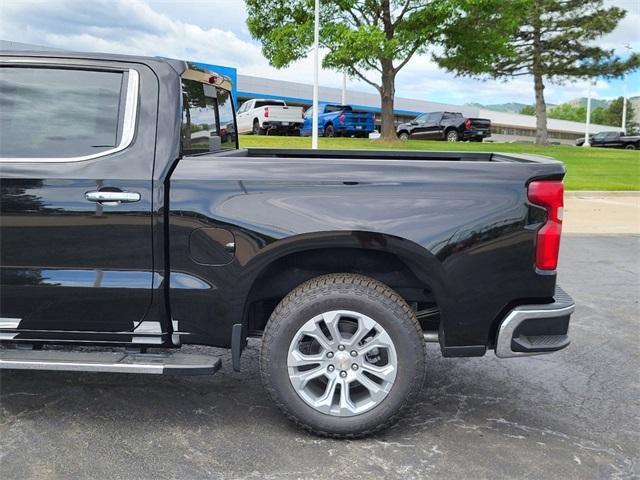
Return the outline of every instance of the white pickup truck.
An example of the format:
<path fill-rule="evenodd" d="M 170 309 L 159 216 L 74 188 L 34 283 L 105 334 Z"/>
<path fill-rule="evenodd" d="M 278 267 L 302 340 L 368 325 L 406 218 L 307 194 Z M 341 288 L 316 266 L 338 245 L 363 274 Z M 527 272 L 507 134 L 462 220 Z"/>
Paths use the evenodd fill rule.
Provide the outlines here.
<path fill-rule="evenodd" d="M 239 134 L 246 133 L 252 133 L 255 135 L 259 135 L 279 133 L 290 134 L 298 134 L 303 123 L 303 111 L 302 107 L 288 106 L 285 101 L 281 100 L 257 99 L 252 99 L 243 103 L 237 112 L 237 126 Z"/>

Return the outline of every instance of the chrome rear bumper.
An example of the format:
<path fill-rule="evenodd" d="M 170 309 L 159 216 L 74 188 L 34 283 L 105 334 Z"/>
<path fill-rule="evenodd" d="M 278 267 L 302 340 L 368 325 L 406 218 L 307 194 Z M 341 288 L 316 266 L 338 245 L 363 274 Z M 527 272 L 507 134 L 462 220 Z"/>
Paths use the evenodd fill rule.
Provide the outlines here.
<path fill-rule="evenodd" d="M 511 310 L 502 321 L 498 330 L 495 351 L 496 355 L 501 358 L 505 358 L 550 353 L 564 348 L 569 345 L 568 328 L 570 315 L 574 312 L 575 305 L 571 297 L 559 287 L 557 287 L 553 303 L 543 304 L 522 305 Z"/>

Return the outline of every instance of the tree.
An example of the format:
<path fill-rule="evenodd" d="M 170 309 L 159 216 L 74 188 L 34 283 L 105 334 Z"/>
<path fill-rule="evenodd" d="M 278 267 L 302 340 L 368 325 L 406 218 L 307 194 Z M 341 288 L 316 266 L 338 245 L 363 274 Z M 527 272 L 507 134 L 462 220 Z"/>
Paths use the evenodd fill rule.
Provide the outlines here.
<path fill-rule="evenodd" d="M 533 76 L 536 105 L 536 144 L 548 143 L 546 104 L 544 96 L 545 81 L 560 83 L 581 78 L 618 77 L 640 65 L 640 55 L 634 53 L 625 61 L 614 55 L 614 51 L 601 48 L 594 43 L 597 39 L 613 30 L 627 12 L 617 7 L 603 7 L 603 0 L 512 0 L 496 5 L 496 11 L 489 15 L 469 9 L 466 16 L 459 17 L 444 28 L 442 41 L 445 50 L 436 57 L 442 67 L 462 75 L 507 79 L 522 76 Z M 494 52 L 487 50 L 487 43 L 483 37 L 484 32 L 495 28 L 505 39 L 505 48 Z M 474 35 L 464 33 L 473 30 Z"/>
<path fill-rule="evenodd" d="M 393 114 L 395 90 L 395 80 L 398 73 L 414 56 L 424 53 L 440 39 L 443 27 L 455 14 L 463 14 L 468 0 L 321 0 L 320 44 L 329 51 L 323 60 L 323 67 L 345 72 L 351 77 L 357 78 L 376 88 L 381 98 L 382 140 L 397 140 Z M 286 67 L 296 60 L 306 57 L 313 40 L 313 0 L 246 0 L 248 11 L 247 25 L 252 36 L 261 42 L 263 53 L 272 65 L 278 68 Z M 472 3 L 479 8 L 498 0 L 473 0 Z M 493 37 L 489 31 L 487 37 Z"/>
<path fill-rule="evenodd" d="M 610 101 L 608 106 L 597 112 L 596 111 L 592 112 L 592 122 L 605 125 L 622 127 L 623 96 Z M 626 132 L 631 135 L 638 133 L 639 126 L 638 123 L 634 121 L 635 115 L 635 110 L 631 102 L 627 101 Z"/>
<path fill-rule="evenodd" d="M 569 103 L 563 103 L 550 108 L 548 111 L 548 116 L 549 118 L 579 122 L 585 122 L 586 116 L 586 107 L 581 105 L 576 105 Z M 592 116 L 595 111 L 592 111 Z"/>
<path fill-rule="evenodd" d="M 536 112 L 535 110 L 535 106 L 531 105 L 526 105 L 520 109 L 520 114 L 533 116 Z"/>

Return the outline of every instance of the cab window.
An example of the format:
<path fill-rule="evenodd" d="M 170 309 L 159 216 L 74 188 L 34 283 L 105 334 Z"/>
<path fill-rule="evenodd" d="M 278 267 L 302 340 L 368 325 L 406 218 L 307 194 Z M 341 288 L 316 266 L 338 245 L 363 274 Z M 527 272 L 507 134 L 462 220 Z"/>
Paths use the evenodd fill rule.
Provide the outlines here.
<path fill-rule="evenodd" d="M 427 116 L 427 114 L 423 114 L 421 115 L 420 115 L 414 119 L 414 122 L 418 124 L 422 124 L 426 122 Z"/>
<path fill-rule="evenodd" d="M 127 73 L 38 67 L 2 67 L 0 71 L 0 158 L 71 158 L 99 154 L 115 148 L 121 140 Z"/>

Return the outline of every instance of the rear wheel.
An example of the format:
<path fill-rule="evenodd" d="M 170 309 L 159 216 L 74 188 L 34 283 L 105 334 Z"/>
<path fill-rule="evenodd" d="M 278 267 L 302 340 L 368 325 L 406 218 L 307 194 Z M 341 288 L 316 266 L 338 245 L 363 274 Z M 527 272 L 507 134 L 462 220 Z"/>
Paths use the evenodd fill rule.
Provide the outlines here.
<path fill-rule="evenodd" d="M 254 135 L 264 135 L 265 133 L 265 129 L 261 128 L 258 120 L 256 119 L 253 124 L 253 129 L 252 131 Z"/>
<path fill-rule="evenodd" d="M 631 150 L 635 150 L 636 149 L 636 145 L 632 144 L 627 144 L 626 146 L 625 144 L 625 149 Z"/>
<path fill-rule="evenodd" d="M 368 277 L 350 274 L 332 274 L 313 279 L 301 285 L 283 299 L 273 313 L 265 329 L 260 360 L 261 374 L 266 390 L 285 415 L 301 427 L 320 435 L 345 438 L 361 437 L 382 430 L 393 423 L 419 391 L 423 383 L 425 347 L 420 326 L 408 304 L 389 287 Z"/>
<path fill-rule="evenodd" d="M 455 130 L 451 130 L 446 133 L 446 140 L 450 142 L 457 142 L 459 139 L 459 135 L 457 131 Z"/>
<path fill-rule="evenodd" d="M 335 130 L 333 126 L 334 125 L 327 125 L 325 128 L 324 132 L 324 136 L 327 137 L 334 137 L 335 135 Z"/>

